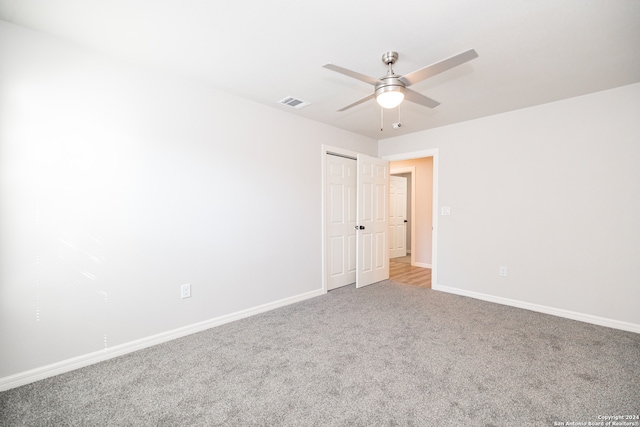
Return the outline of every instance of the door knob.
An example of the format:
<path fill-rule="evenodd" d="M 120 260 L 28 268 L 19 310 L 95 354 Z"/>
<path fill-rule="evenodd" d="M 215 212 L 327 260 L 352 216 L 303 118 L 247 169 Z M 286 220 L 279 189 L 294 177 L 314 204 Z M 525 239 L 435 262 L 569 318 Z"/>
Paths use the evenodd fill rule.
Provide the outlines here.
<path fill-rule="evenodd" d="M 405 219 L 404 222 L 405 223 L 407 223 L 409 221 Z"/>
<path fill-rule="evenodd" d="M 365 226 L 357 226 L 356 224 L 355 229 L 358 230 L 364 230 L 365 228 Z"/>

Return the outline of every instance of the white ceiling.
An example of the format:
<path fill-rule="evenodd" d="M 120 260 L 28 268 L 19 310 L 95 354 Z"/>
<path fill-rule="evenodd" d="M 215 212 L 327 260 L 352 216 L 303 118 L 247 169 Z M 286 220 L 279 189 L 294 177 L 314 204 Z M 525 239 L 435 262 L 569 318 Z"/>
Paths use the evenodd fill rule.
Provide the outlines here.
<path fill-rule="evenodd" d="M 603 90 L 640 81 L 640 0 L 331 0 L 313 1 L 295 0 L 108 0 L 0 0 L 0 19 L 48 33 L 137 64 L 156 67 L 213 85 L 245 98 L 377 139 L 381 139 Z M 329 62 L 375 77 L 385 76 L 386 68 L 380 58 L 385 51 L 395 50 L 401 55 L 393 70 L 402 75 L 473 47 L 480 56 L 476 59 L 411 87 L 442 103 L 434 110 L 406 102 L 401 105 L 401 129 L 393 129 L 390 123 L 398 121 L 398 110 L 385 110 L 385 130 L 380 132 L 380 109 L 373 100 L 341 113 L 336 110 L 371 93 L 372 86 L 321 67 Z M 299 111 L 276 103 L 290 95 L 312 103 Z"/>

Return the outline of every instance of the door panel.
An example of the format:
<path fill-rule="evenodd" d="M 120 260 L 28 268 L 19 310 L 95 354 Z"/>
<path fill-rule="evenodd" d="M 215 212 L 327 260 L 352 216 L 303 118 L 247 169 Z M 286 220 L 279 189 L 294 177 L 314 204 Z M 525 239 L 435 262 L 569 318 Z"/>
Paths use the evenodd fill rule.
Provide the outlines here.
<path fill-rule="evenodd" d="M 344 250 L 345 246 L 344 241 L 344 236 L 331 236 L 329 248 L 330 248 L 329 276 L 334 277 L 345 274 L 345 267 L 344 258 L 346 254 Z"/>
<path fill-rule="evenodd" d="M 387 267 L 387 252 L 385 247 L 387 236 L 383 233 L 377 232 L 375 236 L 376 240 L 375 251 L 376 249 L 375 257 L 376 261 L 375 265 L 376 269 L 381 269 Z"/>
<path fill-rule="evenodd" d="M 357 164 L 356 160 L 330 155 L 326 155 L 327 198 L 326 214 L 327 220 L 327 289 L 332 289 L 356 282 L 356 213 L 357 209 L 356 190 L 356 168 Z"/>
<path fill-rule="evenodd" d="M 389 278 L 389 267 L 388 263 L 389 249 L 387 238 L 388 233 L 389 177 L 388 173 L 389 169 L 388 161 L 359 154 L 357 164 L 357 209 L 358 226 L 357 235 L 357 254 L 356 287 L 362 287 Z"/>

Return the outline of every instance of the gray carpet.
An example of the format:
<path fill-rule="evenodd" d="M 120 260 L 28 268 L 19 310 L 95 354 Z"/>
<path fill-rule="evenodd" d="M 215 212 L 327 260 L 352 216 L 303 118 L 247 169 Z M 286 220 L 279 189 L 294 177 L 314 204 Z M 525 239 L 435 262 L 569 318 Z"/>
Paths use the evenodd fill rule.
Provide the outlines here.
<path fill-rule="evenodd" d="M 475 426 L 551 426 L 569 422 L 597 422 L 599 416 L 640 415 L 640 335 L 387 281 L 361 289 L 341 288 L 319 297 L 1 393 L 0 402 L 2 426 L 112 426 L 131 425 L 158 426 L 431 426 L 452 425 Z"/>

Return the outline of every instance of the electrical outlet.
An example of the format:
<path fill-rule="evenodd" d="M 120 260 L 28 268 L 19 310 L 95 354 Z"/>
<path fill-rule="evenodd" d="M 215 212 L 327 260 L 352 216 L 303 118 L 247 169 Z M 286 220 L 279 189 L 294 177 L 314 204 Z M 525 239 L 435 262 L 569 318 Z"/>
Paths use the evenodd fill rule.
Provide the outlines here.
<path fill-rule="evenodd" d="M 181 297 L 182 299 L 191 297 L 191 285 L 189 284 L 183 284 L 181 287 Z"/>
<path fill-rule="evenodd" d="M 502 277 L 507 277 L 507 267 L 505 266 L 500 266 L 499 269 L 499 276 Z"/>

